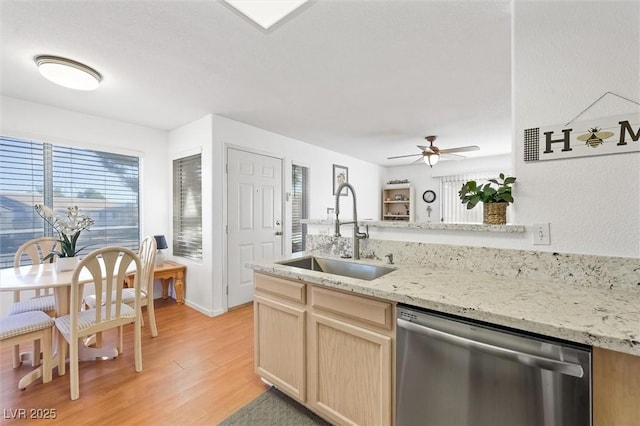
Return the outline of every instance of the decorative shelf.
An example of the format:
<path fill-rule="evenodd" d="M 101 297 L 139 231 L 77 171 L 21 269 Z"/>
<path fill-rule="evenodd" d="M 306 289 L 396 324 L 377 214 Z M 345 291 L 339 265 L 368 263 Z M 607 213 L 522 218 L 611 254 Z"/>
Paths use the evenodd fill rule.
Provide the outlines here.
<path fill-rule="evenodd" d="M 405 184 L 394 184 L 385 186 L 382 190 L 382 200 L 381 219 L 384 221 L 398 221 L 413 222 L 415 219 L 415 188 L 407 183 Z"/>

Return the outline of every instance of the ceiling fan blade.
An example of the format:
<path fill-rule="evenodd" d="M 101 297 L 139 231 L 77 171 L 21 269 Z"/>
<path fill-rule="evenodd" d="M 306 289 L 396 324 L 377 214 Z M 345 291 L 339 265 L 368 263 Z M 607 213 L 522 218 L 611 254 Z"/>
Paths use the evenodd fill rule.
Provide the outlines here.
<path fill-rule="evenodd" d="M 428 146 L 424 146 L 418 145 L 416 146 L 424 152 L 422 154 L 424 155 L 425 151 L 427 153 L 438 153 L 439 151 L 437 147 L 432 145 L 427 147 Z"/>
<path fill-rule="evenodd" d="M 447 153 L 443 153 L 442 156 L 448 159 L 456 160 L 466 158 L 466 156 L 455 154 Z"/>
<path fill-rule="evenodd" d="M 411 165 L 421 162 L 422 162 L 424 157 L 422 157 L 417 159 L 411 163 L 409 164 Z"/>
<path fill-rule="evenodd" d="M 480 149 L 479 147 L 474 145 L 475 146 L 456 147 L 458 148 L 441 149 L 440 152 L 442 154 L 458 152 L 463 152 L 476 151 Z"/>
<path fill-rule="evenodd" d="M 396 156 L 391 157 L 387 157 L 387 159 L 395 159 L 411 157 L 418 156 L 422 156 L 422 154 L 412 154 L 408 155 Z"/>

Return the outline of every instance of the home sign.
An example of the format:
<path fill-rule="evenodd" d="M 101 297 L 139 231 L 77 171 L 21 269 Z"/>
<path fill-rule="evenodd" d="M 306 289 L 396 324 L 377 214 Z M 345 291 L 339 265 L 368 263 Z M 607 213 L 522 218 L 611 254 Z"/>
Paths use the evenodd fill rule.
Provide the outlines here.
<path fill-rule="evenodd" d="M 525 129 L 524 134 L 524 161 L 528 162 L 600 155 L 640 152 L 640 114 L 630 114 L 618 116 L 594 119 L 587 121 L 577 122 L 566 125 L 555 125 Z"/>

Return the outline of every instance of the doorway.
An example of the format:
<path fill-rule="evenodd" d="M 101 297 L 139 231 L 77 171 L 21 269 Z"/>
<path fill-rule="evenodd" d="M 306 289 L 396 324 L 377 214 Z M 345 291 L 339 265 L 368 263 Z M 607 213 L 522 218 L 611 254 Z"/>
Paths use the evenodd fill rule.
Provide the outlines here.
<path fill-rule="evenodd" d="M 227 308 L 231 308 L 253 300 L 253 271 L 245 265 L 263 258 L 268 258 L 281 255 L 283 243 L 282 194 L 282 159 L 228 147 L 227 155 Z"/>

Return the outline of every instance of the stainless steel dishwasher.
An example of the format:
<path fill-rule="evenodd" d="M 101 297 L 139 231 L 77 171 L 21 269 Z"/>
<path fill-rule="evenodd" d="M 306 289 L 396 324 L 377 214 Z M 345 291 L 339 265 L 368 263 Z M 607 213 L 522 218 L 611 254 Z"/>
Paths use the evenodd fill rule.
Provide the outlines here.
<path fill-rule="evenodd" d="M 400 305 L 397 310 L 396 399 L 396 426 L 465 426 L 554 426 L 591 425 L 591 347 L 553 340 L 419 309 Z"/>

